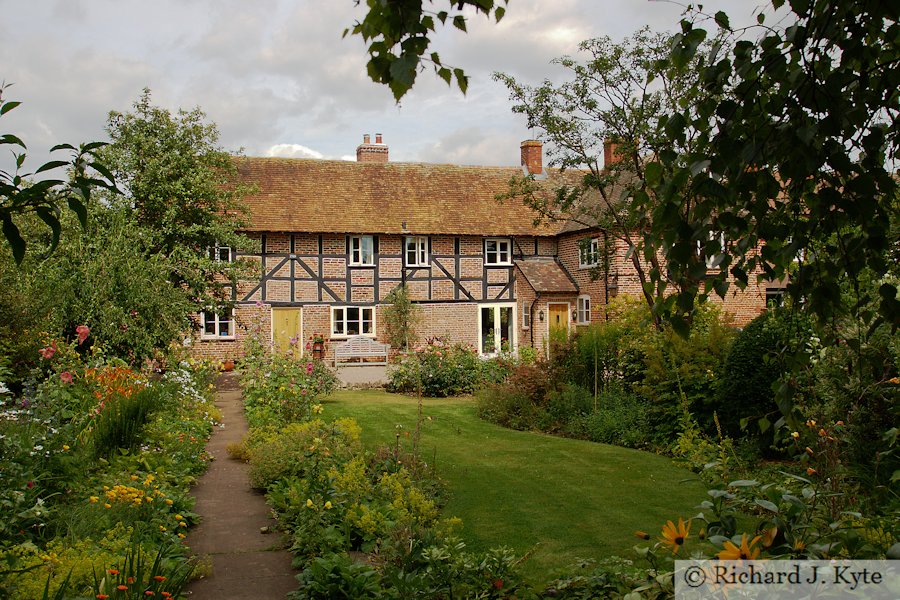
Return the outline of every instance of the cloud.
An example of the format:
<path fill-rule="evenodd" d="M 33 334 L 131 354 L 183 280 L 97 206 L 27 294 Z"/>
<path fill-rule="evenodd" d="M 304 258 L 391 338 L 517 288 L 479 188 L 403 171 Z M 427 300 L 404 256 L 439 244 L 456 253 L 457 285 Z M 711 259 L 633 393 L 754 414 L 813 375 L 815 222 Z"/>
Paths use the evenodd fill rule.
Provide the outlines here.
<path fill-rule="evenodd" d="M 326 157 L 320 152 L 299 144 L 276 144 L 268 149 L 263 156 L 270 157 L 295 158 L 303 158 L 322 159 Z"/>

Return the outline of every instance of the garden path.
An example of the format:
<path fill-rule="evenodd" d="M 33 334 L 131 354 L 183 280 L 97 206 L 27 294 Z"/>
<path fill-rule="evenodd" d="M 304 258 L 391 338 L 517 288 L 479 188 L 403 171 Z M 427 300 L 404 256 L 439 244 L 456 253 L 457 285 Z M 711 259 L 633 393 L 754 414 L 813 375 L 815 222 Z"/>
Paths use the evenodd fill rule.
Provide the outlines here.
<path fill-rule="evenodd" d="M 248 430 L 236 376 L 229 372 L 218 379 L 215 403 L 222 413 L 222 427 L 216 427 L 206 449 L 214 458 L 206 472 L 191 491 L 196 498 L 195 510 L 203 520 L 188 536 L 186 542 L 196 556 L 210 558 L 212 573 L 193 582 L 187 588 L 190 600 L 271 600 L 284 597 L 298 586 L 289 553 L 282 549 L 281 539 L 275 534 L 262 534 L 276 528 L 263 495 L 251 490 L 247 464 L 229 457 L 226 451 L 228 444 L 239 442 Z"/>

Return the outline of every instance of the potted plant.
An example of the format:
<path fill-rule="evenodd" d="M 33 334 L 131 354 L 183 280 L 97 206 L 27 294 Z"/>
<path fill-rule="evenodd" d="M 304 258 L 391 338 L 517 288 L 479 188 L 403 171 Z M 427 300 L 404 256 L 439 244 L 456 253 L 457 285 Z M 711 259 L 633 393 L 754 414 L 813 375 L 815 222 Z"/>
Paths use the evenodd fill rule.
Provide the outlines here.
<path fill-rule="evenodd" d="M 315 333 L 310 336 L 307 345 L 307 350 L 312 350 L 313 358 L 320 360 L 324 358 L 324 350 L 325 338 L 323 334 L 319 333 Z"/>

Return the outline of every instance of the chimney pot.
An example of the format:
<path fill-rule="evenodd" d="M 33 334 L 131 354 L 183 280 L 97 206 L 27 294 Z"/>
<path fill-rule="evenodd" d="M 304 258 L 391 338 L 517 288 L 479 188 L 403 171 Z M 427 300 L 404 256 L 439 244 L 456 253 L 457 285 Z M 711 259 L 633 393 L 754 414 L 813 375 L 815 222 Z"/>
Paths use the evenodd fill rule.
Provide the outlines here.
<path fill-rule="evenodd" d="M 384 163 L 388 162 L 388 154 L 389 150 L 387 146 L 382 143 L 382 134 L 378 133 L 376 136 L 376 143 L 372 145 L 370 134 L 364 134 L 363 139 L 363 143 L 357 147 L 356 153 L 357 157 L 357 162 L 375 162 Z"/>
<path fill-rule="evenodd" d="M 526 169 L 528 174 L 533 175 L 540 175 L 543 173 L 542 160 L 542 143 L 537 140 L 525 140 L 520 144 L 521 154 L 521 163 Z"/>

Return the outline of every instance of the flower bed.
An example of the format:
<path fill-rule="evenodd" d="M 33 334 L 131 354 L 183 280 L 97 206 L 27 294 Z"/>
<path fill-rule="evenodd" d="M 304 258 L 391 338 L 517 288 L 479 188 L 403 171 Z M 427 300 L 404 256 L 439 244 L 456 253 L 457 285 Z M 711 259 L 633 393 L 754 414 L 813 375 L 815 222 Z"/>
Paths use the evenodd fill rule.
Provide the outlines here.
<path fill-rule="evenodd" d="M 0 497 L 4 515 L 0 529 L 0 597 L 30 599 L 48 597 L 79 596 L 102 598 L 177 597 L 192 570 L 182 541 L 195 516 L 189 486 L 208 464 L 205 445 L 217 415 L 211 400 L 210 369 L 185 363 L 161 376 L 137 372 L 119 362 L 104 359 L 101 347 L 85 353 L 82 346 L 89 333 L 85 327 L 71 344 L 51 340 L 40 350 L 40 362 L 20 395 L 13 395 L 5 385 L 0 388 Z"/>

